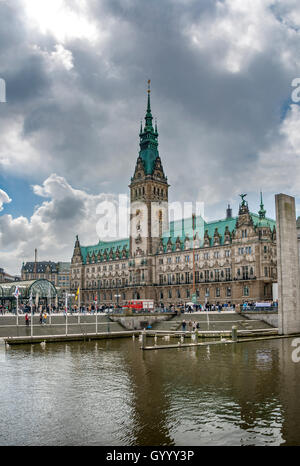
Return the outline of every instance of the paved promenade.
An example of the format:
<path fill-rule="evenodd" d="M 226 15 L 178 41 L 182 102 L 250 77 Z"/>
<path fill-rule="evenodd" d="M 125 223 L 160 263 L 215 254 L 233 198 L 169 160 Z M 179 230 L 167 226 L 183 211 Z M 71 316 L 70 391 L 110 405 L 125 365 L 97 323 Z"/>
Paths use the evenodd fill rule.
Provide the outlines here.
<path fill-rule="evenodd" d="M 124 328 L 117 322 L 111 322 L 106 314 L 102 313 L 97 313 L 97 320 L 95 314 L 88 315 L 82 314 L 68 314 L 67 318 L 63 313 L 47 315 L 47 323 L 41 324 L 39 315 L 37 314 L 33 316 L 32 327 L 32 335 L 40 336 L 43 335 L 55 335 L 76 334 L 102 332 L 115 332 L 124 331 Z M 0 337 L 17 336 L 31 336 L 31 323 L 27 326 L 25 323 L 25 315 L 18 315 L 18 326 L 17 323 L 17 317 L 14 315 L 5 314 L 0 316 Z"/>
<path fill-rule="evenodd" d="M 63 313 L 47 315 L 47 323 L 40 323 L 40 319 L 39 314 L 33 315 L 32 328 L 30 323 L 27 327 L 25 323 L 25 317 L 23 314 L 18 316 L 18 326 L 16 315 L 0 315 L 0 337 L 22 337 L 56 335 L 117 332 L 123 332 L 127 330 L 117 321 L 112 322 L 106 313 L 90 314 L 68 314 L 67 318 Z M 267 329 L 272 327 L 261 320 L 249 320 L 244 316 L 233 311 L 215 311 L 205 312 L 201 311 L 199 312 L 175 315 L 169 320 L 155 323 L 151 328 L 158 331 L 178 331 L 182 330 L 182 321 L 186 320 L 186 330 L 189 331 L 189 322 L 198 322 L 200 326 L 200 331 L 230 331 L 233 325 L 237 326 L 237 330 L 248 330 Z M 145 314 L 145 321 L 148 319 Z"/>

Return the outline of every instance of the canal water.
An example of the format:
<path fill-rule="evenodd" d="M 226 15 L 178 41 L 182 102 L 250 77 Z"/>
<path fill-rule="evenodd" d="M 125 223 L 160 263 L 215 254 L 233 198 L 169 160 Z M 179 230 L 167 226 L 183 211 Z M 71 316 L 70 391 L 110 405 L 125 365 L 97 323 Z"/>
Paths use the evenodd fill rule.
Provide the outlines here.
<path fill-rule="evenodd" d="M 40 345 L 0 348 L 0 445 L 136 445 L 176 445 L 180 446 L 199 445 L 300 445 L 300 364 L 292 361 L 292 338 L 183 349 L 167 349 L 143 352 L 137 339 L 124 339 L 101 341 L 49 344 L 44 347 Z"/>

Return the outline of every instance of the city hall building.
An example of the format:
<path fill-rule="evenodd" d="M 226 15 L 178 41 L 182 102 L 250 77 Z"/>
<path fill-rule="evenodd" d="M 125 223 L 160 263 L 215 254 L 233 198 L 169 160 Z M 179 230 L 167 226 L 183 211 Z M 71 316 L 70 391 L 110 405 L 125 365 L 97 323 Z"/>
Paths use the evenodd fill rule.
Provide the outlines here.
<path fill-rule="evenodd" d="M 272 300 L 272 283 L 277 281 L 276 258 L 276 222 L 266 217 L 262 196 L 258 213 L 250 212 L 245 194 L 241 195 L 239 210 L 236 216 L 232 216 L 232 211 L 228 205 L 225 218 L 208 223 L 199 215 L 186 219 L 169 221 L 168 198 L 169 184 L 164 172 L 158 149 L 158 136 L 157 125 L 153 126 L 153 120 L 150 103 L 150 90 L 149 88 L 145 124 L 140 130 L 140 149 L 130 186 L 130 233 L 129 238 L 109 242 L 103 241 L 91 246 L 82 246 L 77 236 L 70 268 L 70 288 L 74 294 L 79 287 L 81 305 L 93 305 L 96 300 L 98 304 L 122 304 L 131 299 L 153 299 L 156 305 L 184 304 L 192 300 L 201 303 L 230 303 L 239 304 L 245 301 L 259 301 Z"/>

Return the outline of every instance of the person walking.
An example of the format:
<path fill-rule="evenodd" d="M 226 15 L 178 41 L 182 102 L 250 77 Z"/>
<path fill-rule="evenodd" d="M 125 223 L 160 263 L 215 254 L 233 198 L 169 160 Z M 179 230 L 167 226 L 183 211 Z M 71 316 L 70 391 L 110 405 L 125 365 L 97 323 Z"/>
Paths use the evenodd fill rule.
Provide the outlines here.
<path fill-rule="evenodd" d="M 186 329 L 186 322 L 184 319 L 182 322 L 182 330 L 185 331 Z"/>
<path fill-rule="evenodd" d="M 191 333 L 193 326 L 193 324 L 191 320 L 190 319 L 188 326 L 189 324 L 189 330 Z"/>
<path fill-rule="evenodd" d="M 25 325 L 28 326 L 29 326 L 29 318 L 27 312 L 25 314 Z"/>

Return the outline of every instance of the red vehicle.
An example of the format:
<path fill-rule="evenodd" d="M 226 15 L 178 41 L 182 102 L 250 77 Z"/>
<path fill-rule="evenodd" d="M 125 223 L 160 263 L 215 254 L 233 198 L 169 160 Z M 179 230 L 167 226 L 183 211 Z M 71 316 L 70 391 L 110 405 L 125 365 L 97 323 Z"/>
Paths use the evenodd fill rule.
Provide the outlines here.
<path fill-rule="evenodd" d="M 122 307 L 138 310 L 146 309 L 149 310 L 154 310 L 154 301 L 149 299 L 137 299 L 135 300 L 131 300 L 127 301 L 125 305 Z"/>

